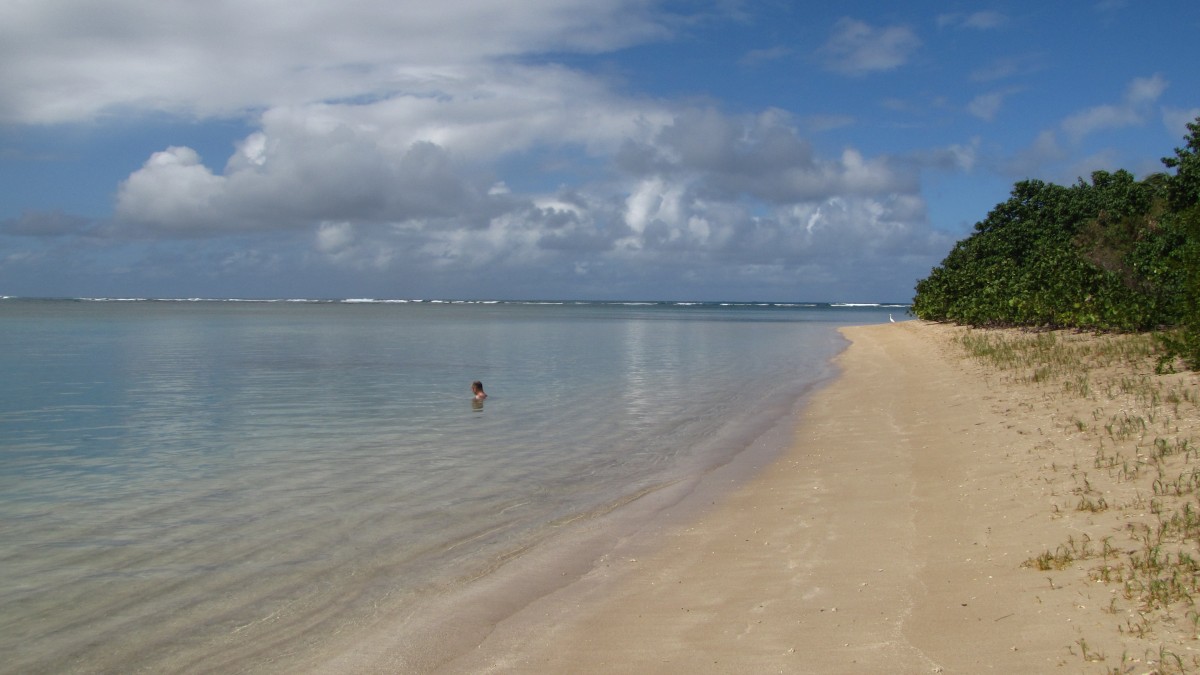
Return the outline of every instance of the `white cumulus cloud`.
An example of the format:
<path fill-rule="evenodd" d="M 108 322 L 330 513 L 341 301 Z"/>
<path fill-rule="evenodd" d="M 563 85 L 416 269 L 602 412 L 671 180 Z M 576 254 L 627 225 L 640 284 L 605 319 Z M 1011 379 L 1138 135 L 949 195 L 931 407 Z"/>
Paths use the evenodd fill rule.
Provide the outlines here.
<path fill-rule="evenodd" d="M 234 115 L 259 108 L 394 95 L 398 92 L 436 88 L 443 67 L 468 67 L 513 55 L 555 50 L 583 52 L 605 51 L 667 34 L 672 19 L 642 0 L 528 0 L 518 3 L 495 0 L 353 0 L 297 3 L 280 0 L 243 0 L 239 2 L 144 2 L 140 0 L 43 0 L 0 3 L 0 122 L 49 123 L 89 120 L 101 115 L 132 110 L 152 110 L 201 116 Z"/>
<path fill-rule="evenodd" d="M 297 4 L 266 0 L 227 3 L 44 0 L 0 5 L 0 122 L 15 124 L 91 123 L 106 116 L 167 113 L 181 119 L 231 116 L 249 127 L 226 157 L 177 144 L 153 152 L 117 186 L 111 223 L 31 217 L 0 223 L 6 233 L 31 239 L 37 234 L 123 240 L 145 256 L 143 270 L 195 266 L 179 276 L 237 269 L 238 279 L 268 267 L 282 278 L 316 278 L 315 269 L 388 283 L 439 278 L 443 289 L 471 289 L 499 274 L 537 292 L 561 283 L 565 291 L 611 297 L 643 276 L 688 279 L 704 263 L 704 288 L 720 289 L 843 277 L 845 268 L 882 269 L 880 262 L 912 257 L 920 273 L 948 244 L 930 230 L 914 161 L 850 146 L 819 152 L 799 129 L 840 129 L 855 121 L 845 114 L 799 118 L 775 108 L 740 115 L 697 103 L 666 101 L 628 93 L 602 75 L 546 62 L 544 52 L 604 52 L 669 35 L 678 21 L 647 0 L 531 0 L 517 4 L 495 0 L 354 0 Z M 821 54 L 835 72 L 858 75 L 900 68 L 922 45 L 913 28 L 844 19 L 837 23 Z M 975 146 L 956 146 L 917 161 L 957 171 L 973 167 Z M 1130 89 L 1133 105 L 1144 105 L 1154 94 L 1152 81 Z M 753 63 L 791 55 L 785 48 L 751 54 Z M 206 248 L 191 245 L 201 238 L 219 241 Z M 192 248 L 221 253 L 191 255 Z"/>

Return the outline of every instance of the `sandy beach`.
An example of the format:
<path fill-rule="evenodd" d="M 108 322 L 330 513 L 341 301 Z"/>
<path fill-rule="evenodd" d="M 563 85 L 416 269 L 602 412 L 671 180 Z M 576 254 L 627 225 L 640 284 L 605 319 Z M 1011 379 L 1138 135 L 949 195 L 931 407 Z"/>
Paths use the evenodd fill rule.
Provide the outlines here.
<path fill-rule="evenodd" d="M 1030 361 L 1006 371 L 967 357 L 959 328 L 913 321 L 842 330 L 853 343 L 837 360 L 843 373 L 804 406 L 791 451 L 730 491 L 622 541 L 570 581 L 521 608 L 468 626 L 473 646 L 423 662 L 452 673 L 772 673 L 1189 672 L 1197 668 L 1196 614 L 1191 598 L 1198 574 L 1188 558 L 1200 537 L 1161 525 L 1177 506 L 1194 515 L 1197 454 L 1197 376 L 1193 373 L 1159 376 L 1136 374 L 1124 366 L 1053 377 Z M 384 672 L 402 663 L 394 653 L 366 651 L 335 663 L 365 672 Z M 1110 383 L 1133 378 L 1160 393 L 1146 394 Z M 1173 575 L 1177 595 L 1153 593 Z M 1076 335 L 1059 344 L 1087 344 L 1100 338 Z M 1129 430 L 1121 420 L 1141 419 L 1141 429 Z M 547 576 L 575 577 L 572 571 L 552 569 Z"/>

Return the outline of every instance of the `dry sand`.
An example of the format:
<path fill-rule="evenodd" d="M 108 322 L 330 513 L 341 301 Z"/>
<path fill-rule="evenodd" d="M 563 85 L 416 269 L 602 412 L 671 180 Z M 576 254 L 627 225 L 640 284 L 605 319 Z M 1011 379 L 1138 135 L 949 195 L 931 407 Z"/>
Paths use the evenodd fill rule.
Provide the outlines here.
<path fill-rule="evenodd" d="M 578 579 L 490 626 L 477 646 L 440 665 L 443 673 L 931 673 L 1154 672 L 1165 665 L 1194 671 L 1198 649 L 1188 604 L 1158 608 L 1127 591 L 1131 570 L 1137 547 L 1128 525 L 1155 519 L 1149 472 L 1138 482 L 1127 467 L 1145 462 L 1143 451 L 1158 435 L 1150 429 L 1104 447 L 1104 421 L 1133 409 L 1121 394 L 1064 395 L 1062 383 L 1031 385 L 969 360 L 954 339 L 962 329 L 918 322 L 844 329 L 852 344 L 838 359 L 843 373 L 804 407 L 792 451 L 685 522 L 655 531 L 652 549 L 631 539 L 616 547 Z M 1169 380 L 1193 399 L 1155 418 L 1149 426 L 1174 423 L 1180 439 L 1197 430 L 1194 373 Z M 1073 550 L 1078 559 L 1042 572 L 1027 563 L 1042 553 Z M 1197 460 L 1187 452 L 1154 466 L 1159 476 Z M 1106 470 L 1097 466 L 1106 452 L 1116 458 Z M 1112 556 L 1100 559 L 1101 541 L 1107 542 Z M 1123 461 L 1126 471 L 1117 476 L 1111 468 Z M 1098 580 L 1107 564 L 1114 578 Z M 1083 502 L 1105 508 L 1078 509 Z"/>

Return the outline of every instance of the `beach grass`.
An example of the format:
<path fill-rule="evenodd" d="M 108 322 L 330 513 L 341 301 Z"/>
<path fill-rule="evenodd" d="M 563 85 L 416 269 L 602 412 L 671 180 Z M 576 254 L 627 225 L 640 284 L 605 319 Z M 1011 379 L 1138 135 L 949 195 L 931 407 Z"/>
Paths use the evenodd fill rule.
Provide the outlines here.
<path fill-rule="evenodd" d="M 1088 334 L 1079 332 L 963 329 L 956 339 L 969 357 L 984 365 L 988 377 L 999 377 L 1005 385 L 1034 387 L 1058 426 L 1055 432 L 1084 441 L 1095 451 L 1091 461 L 1053 459 L 1049 467 L 1064 485 L 1048 508 L 1063 525 L 1063 543 L 1025 560 L 1022 566 L 1049 576 L 1051 589 L 1064 592 L 1074 584 L 1103 584 L 1112 595 L 1105 612 L 1113 617 L 1112 634 L 1091 636 L 1090 642 L 1127 645 L 1119 658 L 1092 649 L 1087 635 L 1065 649 L 1116 674 L 1126 672 L 1131 657 L 1143 664 L 1154 663 L 1158 672 L 1200 672 L 1200 658 L 1194 646 L 1200 632 L 1200 378 L 1171 361 L 1154 336 L 1143 334 Z M 1061 471 L 1069 460 L 1071 471 Z"/>

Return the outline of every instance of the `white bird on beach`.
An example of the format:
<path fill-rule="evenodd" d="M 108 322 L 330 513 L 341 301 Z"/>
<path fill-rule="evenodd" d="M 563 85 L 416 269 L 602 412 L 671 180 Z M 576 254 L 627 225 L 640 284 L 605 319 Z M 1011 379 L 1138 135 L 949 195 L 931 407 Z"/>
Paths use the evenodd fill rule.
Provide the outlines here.
<path fill-rule="evenodd" d="M 895 321 L 892 315 L 892 314 L 889 313 L 889 320 L 891 323 L 895 323 Z"/>

